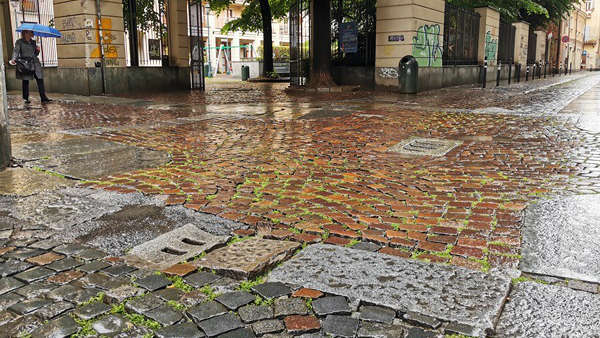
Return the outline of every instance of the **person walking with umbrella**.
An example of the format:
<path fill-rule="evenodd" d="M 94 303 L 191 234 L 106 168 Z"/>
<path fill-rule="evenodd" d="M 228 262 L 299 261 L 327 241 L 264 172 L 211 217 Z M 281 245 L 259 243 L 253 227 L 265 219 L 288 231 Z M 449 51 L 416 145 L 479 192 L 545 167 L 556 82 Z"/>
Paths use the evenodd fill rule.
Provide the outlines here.
<path fill-rule="evenodd" d="M 22 94 L 26 104 L 30 104 L 29 97 L 29 81 L 35 79 L 37 83 L 41 101 L 43 103 L 47 103 L 53 101 L 46 96 L 45 87 L 43 79 L 43 73 L 41 64 L 37 56 L 39 55 L 40 49 L 33 38 L 34 34 L 33 30 L 25 29 L 18 29 L 21 33 L 21 39 L 16 41 L 12 59 L 8 62 L 12 65 L 17 65 L 17 79 L 22 79 Z"/>

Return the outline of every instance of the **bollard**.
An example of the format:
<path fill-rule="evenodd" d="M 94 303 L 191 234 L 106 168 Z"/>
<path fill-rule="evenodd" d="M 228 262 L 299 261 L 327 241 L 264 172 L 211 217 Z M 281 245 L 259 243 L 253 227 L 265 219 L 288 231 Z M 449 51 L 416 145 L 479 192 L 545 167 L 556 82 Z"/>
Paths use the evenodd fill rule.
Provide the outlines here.
<path fill-rule="evenodd" d="M 525 81 L 526 83 L 529 79 L 529 73 L 530 67 L 528 64 L 526 67 L 526 76 Z"/>
<path fill-rule="evenodd" d="M 509 61 L 508 66 L 508 85 L 512 84 L 511 83 L 512 71 L 512 65 Z"/>
<path fill-rule="evenodd" d="M 569 65 L 565 64 L 564 75 L 566 76 L 568 73 L 568 66 Z"/>
<path fill-rule="evenodd" d="M 572 72 L 572 62 L 569 67 L 569 76 Z"/>
<path fill-rule="evenodd" d="M 515 69 L 516 75 L 515 73 L 517 83 L 520 83 L 521 69 L 521 64 L 517 64 L 516 66 L 515 64 Z"/>
<path fill-rule="evenodd" d="M 501 61 L 498 62 L 497 77 L 496 81 L 496 85 L 498 88 L 500 84 L 501 68 Z"/>
<path fill-rule="evenodd" d="M 484 58 L 483 74 L 482 83 L 482 88 L 486 88 L 487 76 L 487 57 Z"/>
<path fill-rule="evenodd" d="M 544 62 L 544 79 L 546 79 L 547 75 L 547 64 L 548 63 Z"/>

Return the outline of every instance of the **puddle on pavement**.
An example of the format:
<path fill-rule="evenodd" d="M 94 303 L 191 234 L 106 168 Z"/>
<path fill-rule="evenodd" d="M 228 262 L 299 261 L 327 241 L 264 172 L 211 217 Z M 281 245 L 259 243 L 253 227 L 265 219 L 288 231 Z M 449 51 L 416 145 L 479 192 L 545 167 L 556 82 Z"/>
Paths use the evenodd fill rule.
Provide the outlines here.
<path fill-rule="evenodd" d="M 298 118 L 301 119 L 305 120 L 314 119 L 324 119 L 329 118 L 342 117 L 353 114 L 355 112 L 351 111 L 341 110 L 335 110 L 322 109 L 318 110 L 313 110 Z"/>
<path fill-rule="evenodd" d="M 0 172 L 0 194 L 3 195 L 29 196 L 46 190 L 52 190 L 61 187 L 70 186 L 74 184 L 74 181 L 40 172 L 32 169 L 22 168 L 8 168 Z"/>

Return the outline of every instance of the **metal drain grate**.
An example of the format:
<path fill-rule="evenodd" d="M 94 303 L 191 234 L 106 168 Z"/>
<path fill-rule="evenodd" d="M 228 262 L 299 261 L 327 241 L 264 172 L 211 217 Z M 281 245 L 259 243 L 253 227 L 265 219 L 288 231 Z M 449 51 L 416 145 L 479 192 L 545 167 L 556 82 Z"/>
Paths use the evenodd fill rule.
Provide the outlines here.
<path fill-rule="evenodd" d="M 462 141 L 428 138 L 411 138 L 397 144 L 389 149 L 390 151 L 402 154 L 411 155 L 429 156 L 438 157 L 443 156 L 458 146 L 462 144 Z"/>

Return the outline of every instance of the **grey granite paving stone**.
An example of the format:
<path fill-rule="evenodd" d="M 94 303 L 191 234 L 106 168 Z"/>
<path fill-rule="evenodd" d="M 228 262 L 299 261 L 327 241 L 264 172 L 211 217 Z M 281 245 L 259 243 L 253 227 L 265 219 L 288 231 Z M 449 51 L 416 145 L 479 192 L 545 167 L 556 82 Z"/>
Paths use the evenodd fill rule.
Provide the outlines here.
<path fill-rule="evenodd" d="M 60 272 L 70 270 L 82 265 L 84 263 L 71 257 L 67 257 L 60 260 L 51 263 L 45 266 L 45 267 L 55 271 Z"/>
<path fill-rule="evenodd" d="M 574 279 L 591 282 L 600 283 L 600 247 L 595 239 L 600 238 L 600 207 L 600 195 L 584 195 L 582 196 L 560 197 L 555 199 L 542 201 L 527 208 L 525 214 L 522 236 L 522 258 L 520 262 L 520 269 L 525 272 Z"/>
<path fill-rule="evenodd" d="M 40 249 L 24 248 L 19 248 L 17 249 L 12 251 L 8 253 L 4 254 L 4 258 L 11 258 L 21 260 L 25 260 L 28 258 L 40 255 L 45 253 L 45 251 Z"/>
<path fill-rule="evenodd" d="M 175 288 L 166 288 L 153 292 L 153 294 L 162 299 L 166 301 L 179 301 L 184 294 L 184 292 L 179 289 Z"/>
<path fill-rule="evenodd" d="M 172 325 L 180 321 L 183 317 L 182 313 L 175 310 L 167 305 L 161 305 L 160 307 L 156 308 L 145 313 L 144 315 L 160 323 L 161 325 L 166 326 Z"/>
<path fill-rule="evenodd" d="M 162 328 L 155 332 L 157 338 L 201 338 L 205 337 L 204 333 L 199 330 L 197 326 L 194 323 L 187 322 L 178 324 Z"/>
<path fill-rule="evenodd" d="M 599 288 L 598 284 L 584 282 L 576 280 L 569 280 L 568 283 L 568 287 L 577 290 L 584 291 L 592 293 L 599 293 Z"/>
<path fill-rule="evenodd" d="M 71 296 L 75 293 L 84 290 L 80 287 L 78 287 L 73 285 L 67 284 L 54 289 L 49 292 L 48 291 L 47 297 L 54 300 L 59 301 Z"/>
<path fill-rule="evenodd" d="M 240 328 L 243 326 L 241 322 L 238 317 L 231 313 L 227 313 L 222 315 L 211 318 L 197 323 L 207 336 L 212 337 Z"/>
<path fill-rule="evenodd" d="M 263 338 L 293 338 L 293 336 L 287 333 L 283 332 L 279 333 L 273 334 L 266 334 L 261 337 Z M 302 336 L 296 336 L 299 338 Z"/>
<path fill-rule="evenodd" d="M 407 313 L 402 316 L 406 320 L 410 322 L 414 322 L 421 325 L 435 329 L 437 329 L 441 324 L 441 322 L 435 318 L 428 316 L 427 316 L 412 312 Z"/>
<path fill-rule="evenodd" d="M 114 303 L 121 303 L 126 299 L 141 295 L 145 292 L 143 289 L 130 285 L 126 284 L 113 289 L 111 289 L 105 292 L 106 298 L 109 302 Z"/>
<path fill-rule="evenodd" d="M 284 299 L 276 299 L 274 303 L 274 317 L 281 317 L 291 315 L 305 315 L 309 313 L 309 311 L 304 299 L 298 298 L 288 298 Z"/>
<path fill-rule="evenodd" d="M 64 244 L 54 248 L 53 251 L 69 256 L 80 252 L 89 248 L 80 244 L 74 243 L 70 244 Z"/>
<path fill-rule="evenodd" d="M 219 303 L 212 301 L 206 303 L 200 304 L 188 309 L 187 314 L 197 323 L 213 317 L 225 314 L 228 310 L 224 306 Z"/>
<path fill-rule="evenodd" d="M 81 283 L 87 287 L 95 287 L 100 288 L 104 290 L 108 290 L 112 289 L 117 288 L 123 285 L 127 285 L 131 282 L 127 279 L 122 277 L 112 277 L 100 272 L 96 273 L 89 274 L 81 279 Z"/>
<path fill-rule="evenodd" d="M 581 337 L 600 332 L 600 300 L 599 295 L 581 291 L 573 290 L 566 287 L 540 284 L 533 282 L 523 282 L 515 285 L 501 315 L 496 328 L 496 336 L 501 337 Z"/>
<path fill-rule="evenodd" d="M 18 303 L 24 299 L 23 297 L 15 293 L 6 293 L 8 294 L 1 295 L 0 298 L 0 311 L 2 311 L 6 309 L 12 305 Z"/>
<path fill-rule="evenodd" d="M 200 290 L 195 290 L 190 292 L 183 294 L 179 301 L 179 302 L 187 307 L 192 307 L 196 305 L 207 301 L 208 300 L 208 296 Z"/>
<path fill-rule="evenodd" d="M 359 323 L 358 319 L 352 318 L 348 316 L 328 315 L 323 322 L 322 327 L 324 333 L 332 335 L 336 337 L 346 337 L 351 338 L 355 337 L 358 329 Z"/>
<path fill-rule="evenodd" d="M 59 286 L 58 284 L 41 281 L 37 281 L 27 285 L 15 290 L 15 292 L 27 298 L 31 298 L 36 297 L 43 295 L 44 296 L 51 291 L 55 289 Z"/>
<path fill-rule="evenodd" d="M 434 264 L 334 246 L 317 244 L 308 247 L 293 258 L 273 270 L 269 277 L 269 281 L 276 281 L 319 290 L 327 293 L 356 298 L 366 303 L 387 307 L 404 313 L 410 311 L 445 321 L 470 325 L 476 328 L 475 335 L 482 335 L 493 328 L 508 292 L 511 281 L 509 277 L 495 273 L 486 273 L 457 267 Z"/>
<path fill-rule="evenodd" d="M 108 255 L 104 252 L 100 250 L 92 248 L 88 248 L 90 249 L 85 249 L 76 253 L 73 254 L 74 257 L 87 261 L 96 260 L 102 259 Z"/>
<path fill-rule="evenodd" d="M 78 305 L 84 303 L 88 301 L 92 298 L 97 296 L 102 290 L 95 288 L 85 288 L 81 289 L 81 288 L 76 290 L 72 293 L 64 296 L 64 300 L 74 303 Z"/>
<path fill-rule="evenodd" d="M 201 271 L 190 275 L 184 278 L 184 281 L 188 284 L 196 288 L 200 288 L 206 285 L 213 283 L 222 278 L 221 276 L 208 272 Z"/>
<path fill-rule="evenodd" d="M 93 261 L 83 265 L 79 266 L 77 269 L 84 272 L 89 273 L 94 273 L 109 267 L 112 265 L 104 261 L 96 260 L 98 261 Z"/>
<path fill-rule="evenodd" d="M 0 278 L 0 295 L 2 295 L 14 290 L 17 289 L 25 284 L 14 278 L 10 277 L 5 277 L 7 278 Z"/>
<path fill-rule="evenodd" d="M 332 314 L 350 314 L 351 310 L 345 297 L 339 296 L 330 296 L 313 300 L 312 305 L 314 310 L 317 315 L 322 316 Z"/>
<path fill-rule="evenodd" d="M 217 336 L 217 338 L 255 338 L 256 336 L 252 330 L 248 328 L 241 328 L 234 330 Z"/>
<path fill-rule="evenodd" d="M 31 333 L 32 338 L 44 337 L 61 338 L 68 337 L 76 333 L 81 329 L 79 325 L 74 321 L 74 319 L 68 316 L 63 316 L 59 318 L 51 321 L 38 328 Z"/>
<path fill-rule="evenodd" d="M 256 297 L 249 293 L 245 291 L 235 291 L 237 292 L 232 292 L 224 294 L 216 298 L 216 302 L 217 301 L 225 306 L 231 310 L 236 310 L 240 307 L 248 304 L 255 301 Z"/>
<path fill-rule="evenodd" d="M 149 311 L 154 309 L 164 304 L 164 301 L 152 294 L 145 294 L 144 296 L 140 297 L 127 301 L 125 307 L 127 310 L 135 312 L 139 314 L 142 314 Z"/>
<path fill-rule="evenodd" d="M 49 320 L 54 318 L 74 308 L 74 305 L 68 302 L 61 301 L 54 303 L 50 304 L 39 309 L 35 313 L 35 315 L 42 320 Z"/>
<path fill-rule="evenodd" d="M 0 277 L 4 278 L 5 277 L 13 275 L 24 271 L 28 269 L 33 266 L 33 264 L 15 259 L 7 259 L 4 263 L 0 264 Z"/>
<path fill-rule="evenodd" d="M 49 277 L 56 273 L 49 269 L 42 267 L 35 267 L 30 269 L 23 272 L 17 273 L 14 277 L 24 282 L 29 283 L 41 279 Z"/>
<path fill-rule="evenodd" d="M 43 325 L 43 322 L 31 314 L 24 316 L 22 316 L 10 322 L 0 326 L 0 332 L 9 332 L 15 337 L 25 337 L 30 334 L 36 329 Z"/>
<path fill-rule="evenodd" d="M 127 320 L 120 316 L 114 315 L 109 315 L 100 319 L 92 324 L 92 328 L 100 335 L 109 336 L 113 336 L 117 334 L 128 330 L 132 324 Z"/>
<path fill-rule="evenodd" d="M 0 311 L 0 326 L 4 325 L 14 320 L 20 316 L 9 311 Z"/>
<path fill-rule="evenodd" d="M 254 286 L 252 290 L 259 294 L 262 297 L 268 299 L 277 298 L 283 296 L 290 295 L 292 292 L 291 288 L 282 283 L 276 282 L 274 283 L 265 283 Z"/>
<path fill-rule="evenodd" d="M 373 322 L 362 322 L 359 329 L 357 333 L 357 338 L 392 338 L 405 337 L 405 328 L 399 325 L 392 325 Z M 410 336 L 410 335 L 406 338 L 418 338 L 418 336 Z"/>
<path fill-rule="evenodd" d="M 115 265 L 110 267 L 103 270 L 103 272 L 111 276 L 121 276 L 132 272 L 137 269 L 136 268 L 125 264 L 118 264 L 120 265 Z"/>
<path fill-rule="evenodd" d="M 361 242 L 352 246 L 351 248 L 357 250 L 362 250 L 371 252 L 375 252 L 382 248 L 381 247 L 381 246 L 371 242 Z"/>
<path fill-rule="evenodd" d="M 94 302 L 89 304 L 85 305 L 74 310 L 74 314 L 82 319 L 87 320 L 93 319 L 97 317 L 110 311 L 112 307 L 102 302 Z"/>
<path fill-rule="evenodd" d="M 52 303 L 52 301 L 47 299 L 41 298 L 34 298 L 32 299 L 26 300 L 15 304 L 9 307 L 8 309 L 13 312 L 18 314 L 23 315 L 30 313 L 40 308 L 48 305 Z"/>
<path fill-rule="evenodd" d="M 393 321 L 397 313 L 394 310 L 378 306 L 370 306 L 364 305 L 360 307 L 360 319 L 364 321 L 369 321 L 383 323 L 388 324 L 392 324 Z"/>
<path fill-rule="evenodd" d="M 249 323 L 261 320 L 270 319 L 274 317 L 273 307 L 268 306 L 262 306 L 251 304 L 239 308 L 238 314 L 244 323 Z"/>
<path fill-rule="evenodd" d="M 62 243 L 53 239 L 46 239 L 34 243 L 29 246 L 29 247 L 39 249 L 46 250 L 50 250 L 62 244 Z"/>
<path fill-rule="evenodd" d="M 284 331 L 285 327 L 282 321 L 273 319 L 271 320 L 265 320 L 257 322 L 252 324 L 252 328 L 255 333 L 259 335 L 261 335 L 269 333 L 279 332 Z"/>
<path fill-rule="evenodd" d="M 412 327 L 407 330 L 407 338 L 439 338 L 440 334 L 436 332 L 428 331 L 421 328 L 416 327 Z"/>
<path fill-rule="evenodd" d="M 155 291 L 166 287 L 172 283 L 168 278 L 161 274 L 160 275 L 156 274 L 153 274 L 148 276 L 141 279 L 136 280 L 135 283 L 141 287 L 149 291 Z"/>

